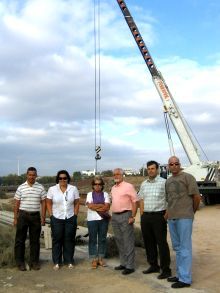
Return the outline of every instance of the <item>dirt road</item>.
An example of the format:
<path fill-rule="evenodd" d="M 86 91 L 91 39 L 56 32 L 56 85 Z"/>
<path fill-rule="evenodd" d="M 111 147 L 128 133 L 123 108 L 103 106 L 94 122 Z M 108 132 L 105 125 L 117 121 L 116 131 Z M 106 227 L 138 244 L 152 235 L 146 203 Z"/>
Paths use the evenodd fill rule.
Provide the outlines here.
<path fill-rule="evenodd" d="M 144 251 L 143 249 L 137 249 L 137 254 L 136 261 L 137 265 L 135 273 L 128 276 L 121 275 L 120 272 L 114 271 L 114 266 L 118 264 L 117 258 L 107 260 L 108 264 L 108 268 L 99 268 L 96 270 L 90 269 L 90 264 L 88 260 L 86 248 L 79 246 L 76 252 L 76 266 L 72 271 L 64 267 L 59 271 L 53 272 L 49 254 L 43 250 L 41 255 L 44 260 L 40 271 L 34 271 L 20 272 L 15 269 L 0 269 L 0 292 L 16 292 L 20 293 L 31 292 L 66 293 L 66 292 L 89 293 L 119 293 L 123 292 L 127 293 L 170 292 L 206 292 L 210 293 L 219 292 L 220 278 L 220 204 L 215 206 L 203 207 L 197 212 L 194 223 L 193 240 L 193 283 L 191 288 L 179 289 L 171 289 L 169 283 L 165 280 L 157 280 L 157 274 L 147 275 L 142 275 L 142 270 L 147 267 Z M 175 263 L 173 251 L 171 247 L 172 269 L 175 274 Z"/>

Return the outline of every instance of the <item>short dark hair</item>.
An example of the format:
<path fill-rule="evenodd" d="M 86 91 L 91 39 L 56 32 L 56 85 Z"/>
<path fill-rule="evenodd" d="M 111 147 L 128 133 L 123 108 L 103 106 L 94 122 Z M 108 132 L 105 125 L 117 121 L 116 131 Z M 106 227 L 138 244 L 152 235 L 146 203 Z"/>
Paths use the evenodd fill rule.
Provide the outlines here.
<path fill-rule="evenodd" d="M 104 186 L 105 184 L 103 179 L 101 178 L 103 177 L 98 176 L 94 178 L 93 179 L 91 184 L 92 186 L 93 191 L 94 189 L 95 181 L 100 181 L 101 183 L 102 188 L 101 189 L 103 192 Z"/>
<path fill-rule="evenodd" d="M 147 162 L 147 167 L 152 166 L 150 165 L 155 165 L 157 170 L 159 167 L 159 163 L 153 160 Z"/>
<path fill-rule="evenodd" d="M 37 175 L 37 169 L 34 167 L 28 167 L 27 172 L 28 173 L 30 171 L 36 172 Z"/>
<path fill-rule="evenodd" d="M 59 181 L 60 174 L 65 174 L 67 177 L 67 181 L 69 185 L 71 179 L 69 174 L 68 171 L 65 170 L 61 170 L 57 172 L 56 178 L 56 182 L 58 185 Z"/>

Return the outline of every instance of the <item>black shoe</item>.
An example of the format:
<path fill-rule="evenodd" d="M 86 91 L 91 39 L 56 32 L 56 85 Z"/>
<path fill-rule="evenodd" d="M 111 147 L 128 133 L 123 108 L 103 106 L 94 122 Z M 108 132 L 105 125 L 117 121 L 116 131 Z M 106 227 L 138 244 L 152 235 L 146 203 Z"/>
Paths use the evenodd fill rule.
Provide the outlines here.
<path fill-rule="evenodd" d="M 166 279 L 171 276 L 171 271 L 169 272 L 170 271 L 167 272 L 163 272 L 156 278 L 161 279 Z"/>
<path fill-rule="evenodd" d="M 146 274 L 147 274 L 159 272 L 159 266 L 155 267 L 154 266 L 150 266 L 147 270 L 145 270 L 141 273 Z"/>
<path fill-rule="evenodd" d="M 126 267 L 122 265 L 118 265 L 120 266 L 117 266 L 113 269 L 118 270 L 122 270 L 126 269 Z"/>
<path fill-rule="evenodd" d="M 26 271 L 26 269 L 25 264 L 21 264 L 19 265 L 18 266 L 18 270 L 22 271 Z"/>
<path fill-rule="evenodd" d="M 127 275 L 132 273 L 136 270 L 132 269 L 125 268 L 122 272 L 123 275 Z"/>
<path fill-rule="evenodd" d="M 171 287 L 174 288 L 179 288 L 190 287 L 190 284 L 185 283 L 180 281 L 177 282 L 172 284 Z"/>
<path fill-rule="evenodd" d="M 179 281 L 179 279 L 175 276 L 173 277 L 168 277 L 167 280 L 169 282 L 173 282 L 174 283 Z"/>
<path fill-rule="evenodd" d="M 30 268 L 34 270 L 40 270 L 40 264 L 38 263 L 34 263 L 30 265 Z"/>

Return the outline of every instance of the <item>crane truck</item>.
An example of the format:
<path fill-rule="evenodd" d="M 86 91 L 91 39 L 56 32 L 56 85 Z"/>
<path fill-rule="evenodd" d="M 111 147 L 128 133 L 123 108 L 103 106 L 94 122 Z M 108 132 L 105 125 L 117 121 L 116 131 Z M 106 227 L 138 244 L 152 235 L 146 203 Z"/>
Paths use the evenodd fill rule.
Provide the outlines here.
<path fill-rule="evenodd" d="M 209 204 L 220 203 L 220 166 L 219 162 L 215 162 L 203 161 L 197 144 L 186 122 L 165 81 L 161 73 L 157 68 L 150 53 L 126 4 L 124 0 L 116 0 L 123 14 L 127 24 L 142 55 L 152 77 L 153 82 L 157 90 L 162 101 L 165 113 L 168 115 L 177 134 L 190 163 L 190 165 L 184 169 L 185 171 L 191 174 L 196 178 L 204 203 Z M 173 148 L 169 140 L 170 147 Z"/>

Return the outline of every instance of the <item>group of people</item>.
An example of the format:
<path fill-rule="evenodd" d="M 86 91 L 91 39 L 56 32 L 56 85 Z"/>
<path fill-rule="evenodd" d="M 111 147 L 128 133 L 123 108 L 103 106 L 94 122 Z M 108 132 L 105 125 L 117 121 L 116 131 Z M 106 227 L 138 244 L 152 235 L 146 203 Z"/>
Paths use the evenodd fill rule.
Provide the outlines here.
<path fill-rule="evenodd" d="M 159 175 L 159 164 L 155 161 L 148 161 L 147 166 L 148 177 L 141 185 L 138 194 L 133 185 L 124 181 L 123 171 L 120 167 L 113 171 L 114 185 L 111 190 L 111 199 L 108 193 L 104 191 L 104 180 L 100 177 L 95 177 L 92 181 L 92 191 L 87 194 L 86 202 L 87 210 L 87 223 L 89 235 L 89 256 L 92 260 L 91 265 L 94 270 L 99 266 L 106 266 L 104 259 L 106 253 L 107 235 L 109 220 L 111 219 L 113 231 L 118 249 L 120 264 L 114 268 L 125 276 L 135 271 L 135 247 L 134 224 L 138 206 L 140 207 L 141 227 L 149 267 L 143 271 L 144 274 L 159 273 L 158 279 L 167 279 L 168 282 L 172 282 L 171 288 L 177 288 L 190 287 L 192 280 L 192 228 L 194 215 L 200 203 L 200 195 L 195 178 L 190 174 L 183 172 L 179 160 L 176 156 L 171 156 L 168 162 L 169 169 L 172 175 L 166 180 Z M 70 175 L 66 170 L 62 170 L 57 173 L 55 186 L 50 187 L 47 193 L 42 185 L 36 182 L 37 171 L 33 166 L 27 169 L 27 181 L 19 186 L 15 194 L 14 222 L 16 226 L 15 249 L 15 258 L 18 268 L 22 271 L 26 270 L 24 258 L 25 252 L 25 242 L 29 228 L 30 248 L 30 267 L 36 270 L 40 269 L 39 261 L 40 245 L 39 241 L 41 228 L 45 223 L 46 208 L 50 217 L 52 236 L 52 257 L 54 265 L 54 270 L 58 270 L 62 264 L 67 265 L 70 269 L 74 267 L 74 260 L 75 240 L 77 225 L 77 217 L 79 210 L 79 193 L 76 187 L 70 184 Z M 173 248 L 176 254 L 176 276 L 171 276 L 170 259 L 170 252 L 167 240 L 167 221 Z M 111 204 L 111 216 L 109 212 Z"/>

